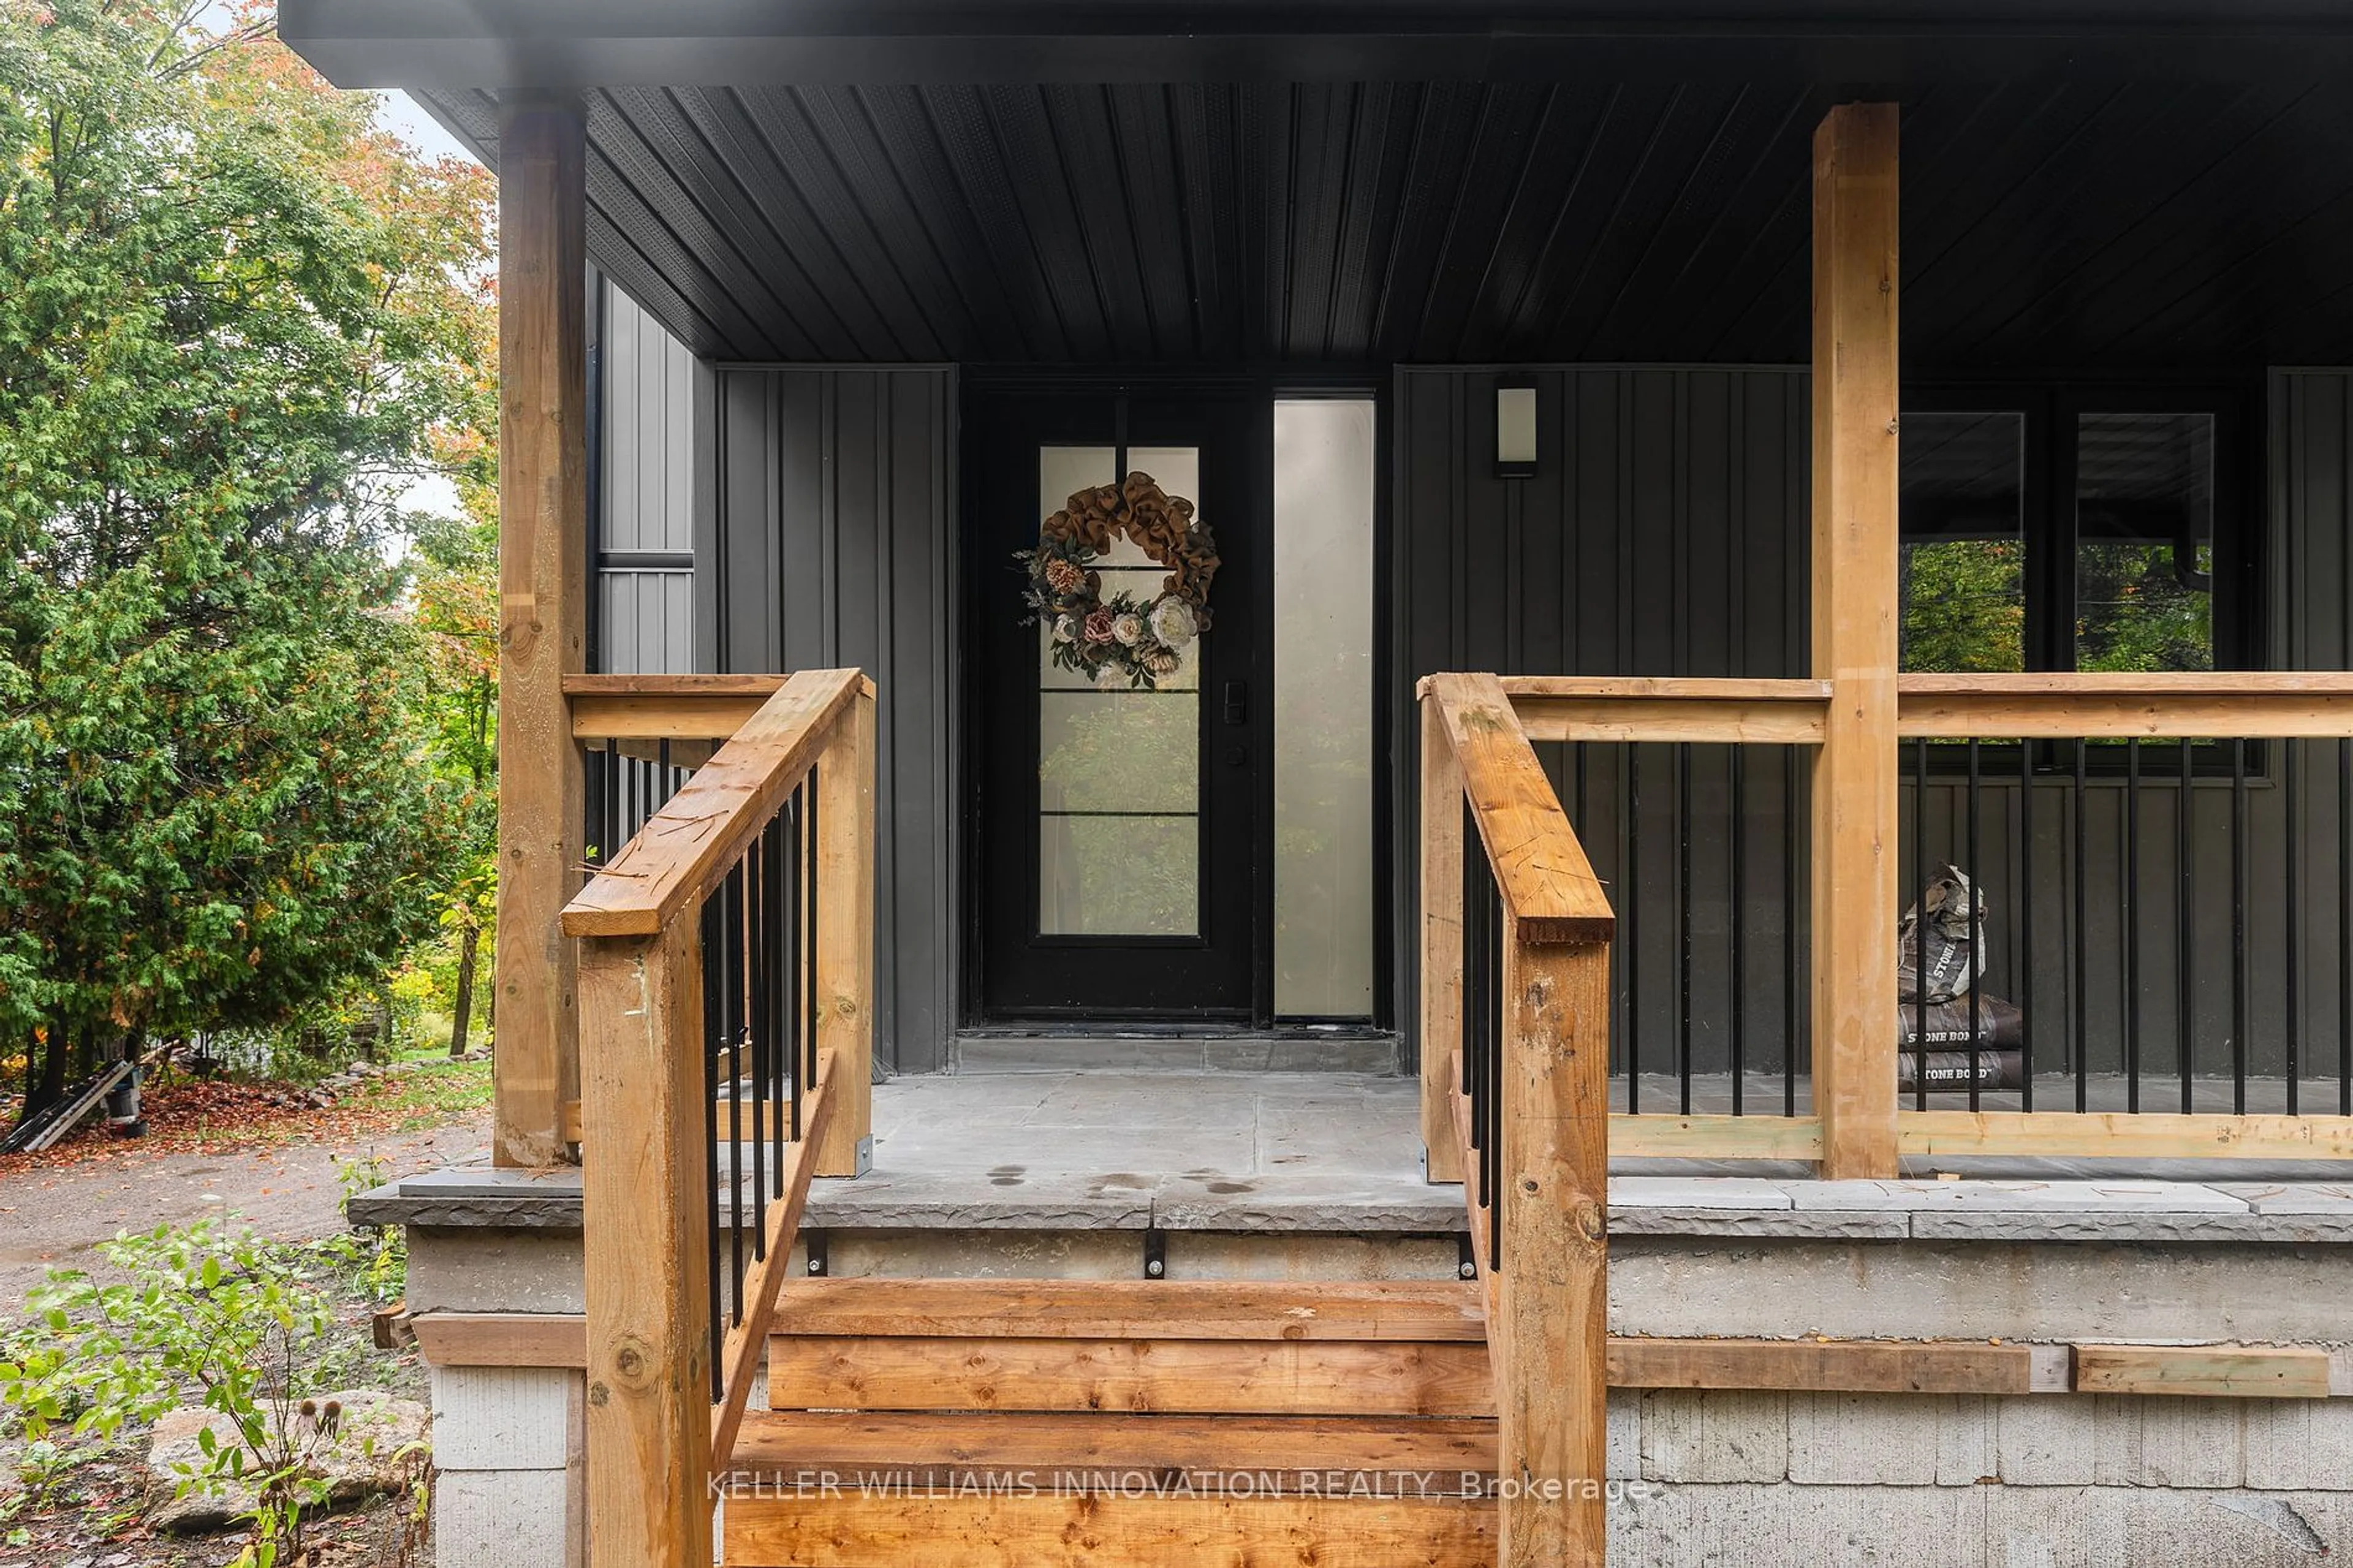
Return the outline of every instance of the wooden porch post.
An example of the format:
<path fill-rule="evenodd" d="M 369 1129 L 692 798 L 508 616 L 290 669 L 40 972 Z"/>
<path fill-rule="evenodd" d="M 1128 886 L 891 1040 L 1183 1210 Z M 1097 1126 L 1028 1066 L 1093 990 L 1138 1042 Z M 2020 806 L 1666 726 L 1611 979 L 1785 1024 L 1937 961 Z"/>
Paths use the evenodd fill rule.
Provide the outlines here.
<path fill-rule="evenodd" d="M 1832 684 L 1825 735 L 1812 779 L 1812 1085 L 1822 1133 L 1822 1176 L 1887 1177 L 1897 1173 L 1895 1127 L 1896 916 L 1894 875 L 1899 833 L 1895 673 L 1898 656 L 1898 106 L 1885 103 L 1839 105 L 1817 130 L 1814 152 L 1811 595 L 1813 675 Z"/>
<path fill-rule="evenodd" d="M 818 763 L 817 790 L 820 841 L 818 849 L 818 943 L 816 986 L 820 1004 L 818 1046 L 839 1058 L 838 1096 L 818 1157 L 817 1174 L 831 1177 L 861 1177 L 871 1165 L 875 931 L 877 712 L 875 693 L 870 681 L 852 703 Z"/>
<path fill-rule="evenodd" d="M 565 1154 L 561 1111 L 579 1085 L 575 950 L 557 924 L 585 858 L 583 766 L 569 724 L 562 678 L 584 669 L 586 593 L 585 123 L 575 104 L 512 106 L 502 118 L 500 155 L 501 398 L 499 903 L 497 921 L 494 1159 L 499 1165 L 537 1167 L 556 1163 Z"/>
<path fill-rule="evenodd" d="M 596 1137 L 583 1171 L 586 1323 L 587 1516 L 589 1561 L 598 1568 L 707 1568 L 712 1561 L 712 1500 L 709 1490 L 712 1400 L 708 1260 L 703 1227 L 709 1203 L 707 1092 L 704 1078 L 701 921 L 690 911 L 655 936 L 585 939 L 578 973 L 594 1032 L 583 1082 L 585 1122 Z"/>
<path fill-rule="evenodd" d="M 1420 901 L 1419 1036 L 1422 1136 L 1428 1183 L 1455 1184 L 1464 1180 L 1463 1151 L 1455 1116 L 1459 1054 L 1462 1044 L 1463 973 L 1462 901 L 1465 851 L 1461 771 L 1438 704 L 1428 700 L 1426 681 L 1420 694 Z"/>
<path fill-rule="evenodd" d="M 1499 1568 L 1601 1568 L 1607 1560 L 1606 1447 L 1608 1277 L 1606 1230 L 1610 1019 L 1609 942 L 1531 942 L 1520 920 L 1507 913 L 1503 948 L 1504 1005 L 1501 1122 L 1503 1233 L 1490 1338 L 1499 1406 L 1499 1480 L 1507 1490 L 1501 1500 Z"/>

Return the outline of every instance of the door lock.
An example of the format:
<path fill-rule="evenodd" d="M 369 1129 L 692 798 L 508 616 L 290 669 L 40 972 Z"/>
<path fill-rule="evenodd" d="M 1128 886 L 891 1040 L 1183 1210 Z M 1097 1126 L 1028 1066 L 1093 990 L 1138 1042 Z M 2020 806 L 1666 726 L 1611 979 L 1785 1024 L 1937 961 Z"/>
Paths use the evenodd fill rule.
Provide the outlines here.
<path fill-rule="evenodd" d="M 1229 680 L 1224 684 L 1223 698 L 1223 722 L 1229 726 L 1242 726 L 1247 724 L 1249 717 L 1249 698 L 1247 682 L 1240 680 Z"/>

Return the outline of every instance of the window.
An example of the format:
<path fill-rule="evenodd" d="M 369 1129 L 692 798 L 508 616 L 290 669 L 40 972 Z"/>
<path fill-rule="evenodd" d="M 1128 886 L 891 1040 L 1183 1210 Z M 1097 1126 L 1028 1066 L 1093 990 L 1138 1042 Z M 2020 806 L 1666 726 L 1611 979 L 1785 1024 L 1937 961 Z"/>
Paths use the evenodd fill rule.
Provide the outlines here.
<path fill-rule="evenodd" d="M 1178 672 L 1152 690 L 1103 690 L 1054 663 L 1050 626 L 1039 626 L 1039 931 L 1048 934 L 1188 936 L 1199 931 L 1199 695 L 1195 647 L 1187 649 Z M 1047 447 L 1039 450 L 1039 517 L 1059 510 L 1072 492 L 1117 479 L 1113 447 Z M 1148 598 L 1166 572 L 1131 541 L 1121 536 L 1099 562 L 1105 599 L 1122 588 Z M 1152 473 L 1172 495 L 1198 495 L 1198 448 L 1137 448 L 1130 452 L 1130 468 Z"/>
<path fill-rule="evenodd" d="M 1374 676 L 1376 405 L 1365 397 L 1278 398 L 1273 410 L 1274 649 L 1274 1012 L 1285 1019 L 1367 1020 L 1374 1009 Z"/>
<path fill-rule="evenodd" d="M 1994 672 L 2038 669 L 2145 672 L 2244 668 L 2257 661 L 2252 528 L 2242 526 L 2244 398 L 2236 389 L 2036 387 L 1916 388 L 1907 393 L 1900 461 L 1901 664 L 1905 671 Z"/>
<path fill-rule="evenodd" d="M 1900 664 L 1906 670 L 1986 672 L 2021 671 L 2025 666 L 2026 557 L 2023 512 L 2025 463 L 2024 416 L 2013 411 L 1951 410 L 1909 415 L 1904 419 L 1900 449 Z"/>

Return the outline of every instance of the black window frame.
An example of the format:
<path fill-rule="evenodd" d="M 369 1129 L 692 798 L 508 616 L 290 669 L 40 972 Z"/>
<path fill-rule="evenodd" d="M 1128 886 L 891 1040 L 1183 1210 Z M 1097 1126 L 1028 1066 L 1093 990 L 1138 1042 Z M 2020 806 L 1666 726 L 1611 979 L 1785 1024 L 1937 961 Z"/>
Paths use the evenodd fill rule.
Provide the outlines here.
<path fill-rule="evenodd" d="M 2263 602 L 2261 477 L 2253 390 L 2242 382 L 2108 383 L 2090 381 L 1989 382 L 1931 380 L 1905 385 L 1903 413 L 2019 413 L 2025 421 L 2021 525 L 2026 550 L 2024 667 L 2037 673 L 2075 669 L 2074 602 L 2078 538 L 2076 524 L 2076 421 L 2084 413 L 2207 414 L 2214 418 L 2214 668 L 2261 669 L 2267 651 Z"/>
<path fill-rule="evenodd" d="M 2077 431 L 2080 415 L 2105 413 L 2207 414 L 2213 418 L 2213 669 L 2255 670 L 2268 665 L 2261 385 L 2242 380 L 2116 381 L 2084 378 L 1977 380 L 1928 378 L 1905 384 L 1902 414 L 2012 413 L 2022 416 L 2021 537 L 2025 549 L 2023 666 L 2031 674 L 2076 670 Z M 2080 746 L 2091 775 L 2122 777 L 2128 768 L 2124 748 L 2057 742 L 2036 746 L 2035 772 L 2073 772 Z M 2018 776 L 2019 745 L 1990 742 L 1978 744 L 1978 764 L 1989 780 Z M 2143 777 L 2179 776 L 2180 751 L 2171 741 L 2137 745 Z M 1966 773 L 1970 746 L 1952 741 L 1927 746 L 1927 767 L 1935 776 Z M 2228 775 L 2232 766 L 2228 747 L 2200 746 L 2192 757 L 2195 776 Z M 2255 742 L 2246 753 L 2252 773 L 2267 778 L 2268 748 Z M 1918 752 L 1907 744 L 1900 768 L 1907 777 L 1915 770 Z"/>

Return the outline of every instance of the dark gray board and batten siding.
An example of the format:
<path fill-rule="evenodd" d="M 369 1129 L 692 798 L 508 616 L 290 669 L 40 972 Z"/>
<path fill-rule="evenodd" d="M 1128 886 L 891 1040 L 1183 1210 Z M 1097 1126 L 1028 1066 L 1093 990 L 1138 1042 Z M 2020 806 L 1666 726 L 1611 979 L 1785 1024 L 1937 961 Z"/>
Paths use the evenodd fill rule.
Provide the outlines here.
<path fill-rule="evenodd" d="M 1493 475 L 1495 367 L 1400 368 L 1393 425 L 1394 851 L 1400 883 L 1395 934 L 1400 1019 L 1417 1035 L 1419 727 L 1413 689 L 1420 676 L 1451 668 L 1516 674 L 1780 677 L 1802 673 L 1807 660 L 1808 375 L 1791 368 L 1538 367 L 1539 472 L 1525 480 Z M 1633 1037 L 1646 1072 L 1662 1067 L 1675 1024 L 1672 979 L 1678 931 L 1657 890 L 1676 886 L 1670 805 L 1676 779 L 1662 748 L 1643 748 L 1639 835 L 1620 805 L 1630 784 L 1624 747 L 1588 748 L 1582 796 L 1569 747 L 1545 744 L 1538 751 L 1620 913 L 1620 984 L 1640 978 Z M 1748 833 L 1744 967 L 1750 976 L 1748 1062 L 1779 1064 L 1784 984 L 1785 784 L 1778 754 L 1744 779 Z M 1715 803 L 1716 831 L 1693 844 L 1694 1016 L 1721 1021 L 1728 1013 L 1728 896 L 1729 847 L 1721 826 L 1731 763 L 1720 748 L 1694 760 L 1694 800 Z M 1636 909 L 1624 894 L 1633 865 L 1649 894 Z"/>
<path fill-rule="evenodd" d="M 858 667 L 878 686 L 877 1051 L 898 1072 L 939 1071 L 956 1015 L 960 808 L 956 788 L 960 725 L 956 690 L 955 372 L 942 367 L 853 369 L 716 366 L 709 456 L 713 489 L 697 551 L 698 668 L 727 673 Z"/>
<path fill-rule="evenodd" d="M 712 371 L 625 294 L 607 285 L 598 326 L 603 430 L 598 447 L 597 667 L 611 673 L 685 673 L 698 668 L 693 611 L 698 460 L 696 405 L 709 398 Z"/>

